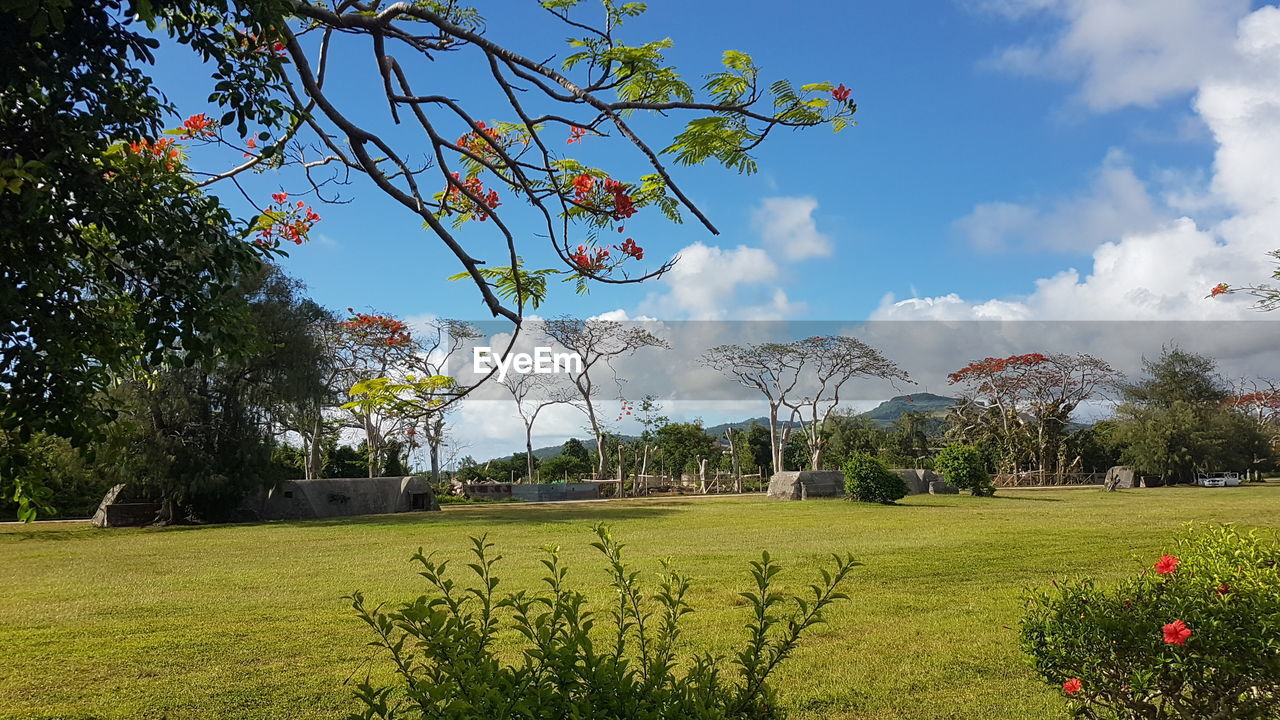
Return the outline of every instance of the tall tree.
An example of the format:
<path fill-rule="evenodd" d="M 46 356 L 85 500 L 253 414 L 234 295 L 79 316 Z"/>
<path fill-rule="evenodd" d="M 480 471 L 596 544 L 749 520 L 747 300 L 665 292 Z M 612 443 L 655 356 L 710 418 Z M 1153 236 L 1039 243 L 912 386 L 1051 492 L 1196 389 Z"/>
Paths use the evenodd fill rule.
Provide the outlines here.
<path fill-rule="evenodd" d="M 1160 476 L 1170 482 L 1193 482 L 1196 472 L 1247 469 L 1256 457 L 1269 455 L 1269 441 L 1251 420 L 1233 409 L 1226 384 L 1217 373 L 1215 360 L 1173 347 L 1165 349 L 1159 359 L 1144 359 L 1145 377 L 1122 387 L 1123 403 L 1118 407 L 1113 436 L 1122 448 L 1122 459 L 1140 472 Z"/>
<path fill-rule="evenodd" d="M 257 255 L 215 197 L 199 192 L 185 169 L 187 159 L 176 149 L 132 151 L 144 139 L 157 137 L 170 107 L 141 68 L 154 62 L 155 40 L 134 30 L 134 8 L 113 0 L 51 0 L 0 5 L 0 432 L 6 437 L 0 448 L 19 448 L 34 433 L 53 433 L 83 445 L 113 415 L 104 392 L 116 373 L 129 371 L 141 357 L 151 364 L 204 362 L 244 347 L 242 299 L 233 288 L 239 274 L 254 271 Z M 18 498 L 24 519 L 35 517 L 37 493 L 21 453 L 0 451 L 0 492 Z M 262 107 L 247 103 L 246 113 L 268 118 Z"/>
<path fill-rule="evenodd" d="M 789 421 L 797 421 L 804 436 L 808 464 L 811 469 L 820 469 L 825 440 L 822 430 L 827 419 L 841 402 L 841 393 L 847 383 L 857 378 L 909 381 L 909 376 L 876 350 L 858 339 L 844 336 L 817 336 L 786 343 L 767 343 L 747 346 L 720 345 L 703 354 L 703 362 L 764 395 L 768 408 L 772 464 L 775 472 L 785 467 L 784 456 L 791 424 L 779 425 L 781 410 L 787 409 Z"/>
<path fill-rule="evenodd" d="M 572 366 L 566 374 L 578 394 L 581 408 L 586 415 L 596 442 L 597 458 L 596 479 L 604 479 L 606 458 L 605 440 L 608 431 L 595 403 L 602 381 L 601 375 L 608 374 L 615 383 L 619 382 L 612 364 L 616 359 L 630 355 L 644 348 L 671 348 L 667 342 L 641 327 L 608 320 L 563 317 L 546 321 L 542 327 L 545 334 L 561 346 L 578 356 L 580 363 Z"/>
<path fill-rule="evenodd" d="M 345 411 L 344 426 L 363 434 L 368 454 L 367 477 L 376 477 L 383 464 L 383 450 L 390 437 L 402 434 L 416 423 L 403 405 L 404 395 L 413 393 L 413 380 L 405 380 L 405 371 L 414 361 L 415 346 L 412 331 L 406 323 L 389 315 L 357 312 L 348 307 L 351 316 L 339 323 L 339 333 L 335 339 L 335 350 L 339 370 L 338 381 L 343 391 L 351 396 L 351 400 L 342 404 L 341 409 Z M 432 389 L 440 385 L 426 377 Z"/>
<path fill-rule="evenodd" d="M 531 481 L 534 477 L 534 460 L 532 441 L 534 424 L 543 410 L 554 405 L 568 403 L 573 399 L 572 391 L 568 386 L 560 382 L 558 376 L 549 374 L 521 373 L 508 373 L 500 382 L 511 394 L 525 431 L 525 441 L 527 468 L 527 476 Z"/>
<path fill-rule="evenodd" d="M 786 398 L 783 403 L 793 411 L 792 417 L 799 419 L 809 453 L 809 465 L 812 470 L 821 470 L 825 439 L 822 430 L 828 418 L 841 401 L 841 393 L 848 383 L 856 379 L 871 379 L 910 382 L 909 376 L 878 351 L 858 339 L 840 336 L 810 337 L 792 344 L 800 361 L 800 372 L 806 381 L 800 393 L 792 392 Z"/>
<path fill-rule="evenodd" d="M 1122 376 L 1103 360 L 1087 354 L 1053 354 L 1029 353 L 1001 358 L 986 358 L 969 364 L 948 376 L 950 384 L 965 386 L 965 393 L 951 411 L 951 438 L 983 447 L 993 439 L 1000 449 L 1002 469 L 1013 472 L 1032 467 L 1042 473 L 1064 470 L 1059 454 L 1072 413 L 1083 403 L 1119 382 Z"/>
<path fill-rule="evenodd" d="M 323 353 L 307 332 L 308 322 L 318 312 L 315 305 L 301 296 L 298 285 L 267 265 L 258 272 L 242 278 L 238 286 L 249 307 L 244 327 L 254 352 L 228 356 L 213 364 L 145 366 L 123 375 L 112 391 L 121 416 L 107 427 L 106 440 L 94 445 L 96 468 L 115 481 L 151 487 L 164 499 L 159 521 L 168 523 L 192 517 L 204 520 L 225 520 L 244 494 L 282 478 L 271 461 L 277 408 L 293 399 L 319 394 Z"/>

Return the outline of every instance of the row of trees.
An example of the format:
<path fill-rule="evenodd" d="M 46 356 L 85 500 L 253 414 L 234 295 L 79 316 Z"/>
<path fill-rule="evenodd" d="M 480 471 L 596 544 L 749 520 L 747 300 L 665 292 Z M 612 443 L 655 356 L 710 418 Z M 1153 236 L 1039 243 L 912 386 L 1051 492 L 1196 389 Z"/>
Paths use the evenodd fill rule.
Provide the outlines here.
<path fill-rule="evenodd" d="M 1144 361 L 1143 375 L 1131 382 L 1104 361 L 1088 354 L 1026 354 L 976 361 L 950 374 L 950 382 L 962 392 L 944 418 L 908 411 L 886 428 L 838 407 L 840 388 L 853 377 L 908 378 L 872 349 L 850 338 L 812 338 L 788 344 L 718 347 L 703 356 L 706 361 L 764 395 L 770 411 L 765 423 L 711 437 L 696 423 L 671 423 L 651 396 L 642 401 L 636 416 L 645 430 L 628 444 L 606 433 L 599 436 L 591 461 L 596 477 L 603 477 L 606 461 L 617 477 L 647 474 L 659 459 L 659 472 L 671 476 L 712 471 L 741 474 L 743 469 L 836 469 L 855 454 L 873 454 L 894 467 L 931 467 L 937 450 L 948 443 L 977 447 L 990 473 L 1027 476 L 1043 484 L 1084 472 L 1100 472 L 1121 463 L 1170 482 L 1190 482 L 1198 471 L 1225 470 L 1260 472 L 1271 469 L 1280 440 L 1280 388 L 1268 380 L 1229 382 L 1219 376 L 1213 359 L 1172 347 Z M 1106 419 L 1090 424 L 1072 420 L 1082 406 Z M 534 478 L 531 443 L 522 456 L 530 468 L 521 475 Z M 846 351 L 825 356 L 820 351 L 834 346 Z"/>

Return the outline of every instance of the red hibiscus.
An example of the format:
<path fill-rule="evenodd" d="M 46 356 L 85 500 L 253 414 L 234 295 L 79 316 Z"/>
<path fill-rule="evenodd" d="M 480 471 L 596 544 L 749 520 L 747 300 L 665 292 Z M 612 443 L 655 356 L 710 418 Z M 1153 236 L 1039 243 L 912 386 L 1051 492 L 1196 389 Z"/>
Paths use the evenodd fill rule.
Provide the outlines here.
<path fill-rule="evenodd" d="M 1068 694 L 1073 694 L 1081 690 L 1083 685 L 1082 681 L 1077 678 L 1071 678 L 1064 682 L 1062 686 L 1064 691 Z"/>
<path fill-rule="evenodd" d="M 847 101 L 851 94 L 851 90 L 842 83 L 831 92 L 833 99 L 839 102 Z"/>
<path fill-rule="evenodd" d="M 1155 569 L 1158 574 L 1163 575 L 1175 572 L 1178 566 L 1179 558 L 1172 556 L 1166 554 L 1160 558 L 1155 565 Z"/>
<path fill-rule="evenodd" d="M 1187 639 L 1193 635 L 1193 631 L 1187 627 L 1185 623 L 1180 619 L 1163 626 L 1163 636 L 1165 644 L 1185 645 Z"/>

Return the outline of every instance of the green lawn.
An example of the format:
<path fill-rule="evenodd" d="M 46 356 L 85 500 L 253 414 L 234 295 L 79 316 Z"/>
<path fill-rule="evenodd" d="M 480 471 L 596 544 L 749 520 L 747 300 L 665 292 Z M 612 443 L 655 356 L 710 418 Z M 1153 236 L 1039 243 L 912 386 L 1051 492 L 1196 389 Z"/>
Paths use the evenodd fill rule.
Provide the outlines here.
<path fill-rule="evenodd" d="M 406 561 L 418 546 L 462 558 L 467 536 L 488 532 L 504 556 L 503 589 L 534 586 L 538 547 L 559 544 L 578 584 L 594 598 L 605 598 L 603 564 L 589 544 L 593 521 L 610 522 L 639 569 L 656 570 L 658 558 L 670 557 L 695 580 L 688 636 L 721 653 L 734 648 L 746 610 L 735 594 L 745 588 L 745 564 L 766 548 L 789 568 L 781 578 L 798 585 L 827 552 L 851 551 L 861 563 L 847 588 L 853 600 L 839 607 L 775 679 L 796 718 L 1065 718 L 1058 696 L 1033 678 L 1016 646 L 1020 590 L 1064 575 L 1089 574 L 1104 580 L 1151 564 L 1167 539 L 1186 521 L 1231 521 L 1253 526 L 1280 525 L 1280 486 L 1221 489 L 1171 488 L 1104 493 L 1096 490 L 1006 491 L 994 498 L 920 496 L 892 508 L 826 500 L 786 503 L 757 498 L 685 499 L 558 505 L 453 506 L 440 513 L 253 525 L 108 531 L 70 523 L 0 526 L 0 718 L 215 718 L 262 719 L 340 718 L 350 709 L 348 678 L 367 671 L 368 637 L 340 596 L 359 588 L 372 599 L 406 600 L 424 588 Z"/>

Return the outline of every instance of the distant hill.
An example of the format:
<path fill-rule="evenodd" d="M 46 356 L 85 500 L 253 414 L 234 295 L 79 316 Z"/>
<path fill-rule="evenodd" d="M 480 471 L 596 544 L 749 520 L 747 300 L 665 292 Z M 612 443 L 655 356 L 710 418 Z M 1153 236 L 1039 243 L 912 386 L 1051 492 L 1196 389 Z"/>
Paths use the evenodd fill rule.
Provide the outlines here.
<path fill-rule="evenodd" d="M 939 417 L 945 414 L 948 408 L 957 402 L 957 399 L 928 393 L 916 393 L 895 397 L 860 415 L 882 425 L 891 424 L 906 413 L 911 412 L 917 412 Z"/>
<path fill-rule="evenodd" d="M 940 420 L 947 410 L 958 399 L 927 393 L 915 393 L 895 397 L 860 415 L 882 426 L 890 425 L 907 412 L 921 412 Z M 722 436 L 726 429 L 744 429 L 754 425 L 768 426 L 768 419 L 765 415 L 740 421 L 715 425 L 704 429 L 708 434 L 717 437 Z M 533 455 L 541 461 L 559 455 L 561 450 L 561 444 L 535 449 Z M 587 438 L 579 438 L 587 448 L 594 448 L 594 440 Z M 623 435 L 621 439 L 625 442 L 635 441 L 637 437 Z M 800 427 L 800 422 L 790 422 L 791 427 Z"/>
<path fill-rule="evenodd" d="M 730 423 L 724 423 L 705 428 L 705 432 L 710 435 L 717 436 L 723 435 L 726 430 L 731 429 L 737 430 L 750 428 L 753 424 L 768 428 L 768 416 L 761 416 L 756 418 Z M 803 423 L 791 421 L 779 421 L 779 427 L 800 427 Z"/>

